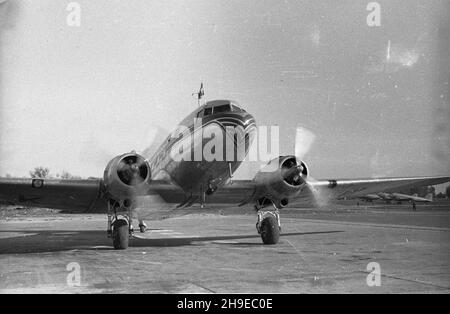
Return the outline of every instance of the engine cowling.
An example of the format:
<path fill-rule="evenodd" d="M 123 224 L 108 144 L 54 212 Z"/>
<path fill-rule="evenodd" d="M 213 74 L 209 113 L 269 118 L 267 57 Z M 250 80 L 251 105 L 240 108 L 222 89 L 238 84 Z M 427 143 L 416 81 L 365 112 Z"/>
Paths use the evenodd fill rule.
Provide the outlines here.
<path fill-rule="evenodd" d="M 294 156 L 281 156 L 272 160 L 262 169 L 256 174 L 255 178 L 258 188 L 256 192 L 255 197 L 259 204 L 264 207 L 271 203 L 266 201 L 273 201 L 277 207 L 280 208 L 287 206 L 289 202 L 289 199 L 298 194 L 306 185 L 306 180 L 308 176 L 308 167 L 304 162 L 299 160 Z"/>
<path fill-rule="evenodd" d="M 151 170 L 149 165 L 145 158 L 136 153 L 132 152 L 133 153 L 128 153 L 117 156 L 109 162 L 105 169 L 103 178 L 106 191 L 109 197 L 116 200 L 123 200 L 131 198 L 138 195 L 144 195 L 148 190 L 149 184 L 151 181 Z"/>

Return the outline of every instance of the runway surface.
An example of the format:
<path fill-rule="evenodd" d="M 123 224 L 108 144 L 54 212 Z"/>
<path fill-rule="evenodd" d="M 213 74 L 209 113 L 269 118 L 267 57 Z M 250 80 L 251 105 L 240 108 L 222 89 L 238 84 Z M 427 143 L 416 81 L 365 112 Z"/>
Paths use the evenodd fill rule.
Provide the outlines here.
<path fill-rule="evenodd" d="M 142 235 L 137 233 L 128 250 L 115 251 L 105 233 L 106 215 L 78 215 L 54 213 L 47 211 L 38 215 L 34 212 L 3 213 L 0 222 L 0 293 L 239 293 L 397 293 L 422 292 L 450 293 L 450 206 L 418 206 L 418 211 L 412 212 L 409 206 L 360 206 L 340 205 L 326 210 L 303 209 L 282 211 L 282 236 L 278 245 L 263 245 L 255 229 L 256 217 L 240 210 L 207 212 L 149 222 L 149 231 Z M 366 266 L 372 262 L 379 263 L 381 286 L 368 286 L 367 277 L 373 278 Z"/>

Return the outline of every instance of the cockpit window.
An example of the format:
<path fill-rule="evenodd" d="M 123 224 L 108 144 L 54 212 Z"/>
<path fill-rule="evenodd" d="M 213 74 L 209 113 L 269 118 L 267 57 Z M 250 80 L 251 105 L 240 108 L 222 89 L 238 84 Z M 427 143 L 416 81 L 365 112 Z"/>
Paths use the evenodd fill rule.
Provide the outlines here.
<path fill-rule="evenodd" d="M 204 116 L 211 115 L 212 113 L 212 107 L 208 107 L 210 108 L 205 108 L 204 111 Z"/>
<path fill-rule="evenodd" d="M 212 113 L 212 107 L 208 107 L 206 108 L 205 108 L 197 113 L 197 118 L 201 118 L 205 116 L 211 115 Z"/>
<path fill-rule="evenodd" d="M 241 112 L 242 110 L 242 109 L 235 105 L 232 105 L 232 111 L 237 112 Z"/>
<path fill-rule="evenodd" d="M 238 112 L 246 112 L 244 109 L 239 106 L 235 104 L 232 104 L 233 111 Z"/>
<path fill-rule="evenodd" d="M 214 114 L 223 113 L 223 112 L 227 112 L 231 111 L 230 106 L 229 104 L 225 104 L 227 105 L 222 105 L 214 107 Z"/>

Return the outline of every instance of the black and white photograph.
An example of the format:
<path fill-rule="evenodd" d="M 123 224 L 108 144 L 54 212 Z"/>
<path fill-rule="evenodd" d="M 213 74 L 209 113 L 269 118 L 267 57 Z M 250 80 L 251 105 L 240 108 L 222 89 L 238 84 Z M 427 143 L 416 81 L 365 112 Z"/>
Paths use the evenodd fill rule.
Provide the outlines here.
<path fill-rule="evenodd" d="M 450 283 L 450 1 L 444 0 L 59 0 L 0 0 L 0 294 L 151 294 L 171 296 L 164 303 L 168 310 L 207 312 L 244 310 L 263 311 L 280 309 L 279 295 L 318 294 L 449 294 Z"/>

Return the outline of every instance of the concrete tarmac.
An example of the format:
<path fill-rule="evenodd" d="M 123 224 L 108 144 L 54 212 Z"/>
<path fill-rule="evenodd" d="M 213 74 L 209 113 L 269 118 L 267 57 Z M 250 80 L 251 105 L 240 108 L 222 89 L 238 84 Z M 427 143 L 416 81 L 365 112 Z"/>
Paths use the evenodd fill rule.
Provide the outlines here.
<path fill-rule="evenodd" d="M 131 240 L 129 249 L 122 251 L 113 250 L 111 240 L 106 237 L 106 215 L 80 215 L 45 212 L 45 215 L 3 215 L 0 221 L 0 293 L 414 293 L 450 293 L 450 211 L 448 207 L 418 206 L 418 211 L 412 212 L 408 206 L 394 206 L 375 205 L 362 207 L 341 205 L 327 210 L 303 209 L 287 209 L 281 212 L 283 231 L 278 245 L 263 245 L 255 229 L 256 215 L 241 214 L 238 208 L 231 215 L 205 211 L 195 214 L 149 222 L 149 230 Z M 379 265 L 380 274 L 379 281 L 368 264 Z"/>

